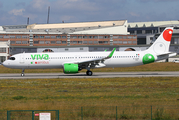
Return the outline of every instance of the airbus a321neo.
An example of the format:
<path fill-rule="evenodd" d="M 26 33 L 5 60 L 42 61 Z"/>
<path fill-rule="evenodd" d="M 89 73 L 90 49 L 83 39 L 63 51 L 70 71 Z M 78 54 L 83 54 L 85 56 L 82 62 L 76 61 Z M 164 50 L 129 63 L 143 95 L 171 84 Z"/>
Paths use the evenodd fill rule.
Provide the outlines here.
<path fill-rule="evenodd" d="M 176 55 L 176 53 L 173 53 L 169 52 L 169 47 L 173 31 L 173 27 L 167 27 L 160 35 L 157 39 L 147 50 L 141 51 L 122 51 L 124 52 L 116 51 L 115 52 L 116 48 L 115 48 L 110 52 L 84 52 L 52 53 L 25 53 L 17 54 L 12 56 L 7 60 L 3 62 L 3 66 L 10 68 L 18 69 L 22 69 L 21 77 L 22 76 L 24 76 L 24 70 L 27 69 L 37 69 L 56 68 L 62 68 L 65 74 L 72 74 L 77 73 L 81 70 L 83 69 L 87 69 L 87 70 L 86 74 L 90 76 L 94 73 L 89 69 L 105 67 L 125 67 L 136 66 L 155 62 L 156 61 L 162 60 Z"/>

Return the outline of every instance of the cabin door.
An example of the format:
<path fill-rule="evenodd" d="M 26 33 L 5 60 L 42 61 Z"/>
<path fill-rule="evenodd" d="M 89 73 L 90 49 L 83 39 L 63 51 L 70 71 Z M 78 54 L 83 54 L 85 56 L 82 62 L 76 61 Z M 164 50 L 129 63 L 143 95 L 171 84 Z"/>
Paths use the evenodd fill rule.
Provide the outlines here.
<path fill-rule="evenodd" d="M 20 64 L 24 64 L 24 58 L 25 60 L 24 55 L 25 54 L 21 54 L 20 57 Z"/>

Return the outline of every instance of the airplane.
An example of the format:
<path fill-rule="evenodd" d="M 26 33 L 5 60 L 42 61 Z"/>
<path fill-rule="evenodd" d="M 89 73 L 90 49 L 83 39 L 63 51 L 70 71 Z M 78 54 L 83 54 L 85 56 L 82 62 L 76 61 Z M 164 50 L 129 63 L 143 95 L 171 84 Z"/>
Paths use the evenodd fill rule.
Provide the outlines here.
<path fill-rule="evenodd" d="M 58 68 L 62 68 L 64 73 L 67 74 L 73 74 L 77 73 L 81 70 L 83 69 L 87 69 L 86 74 L 86 75 L 91 76 L 93 73 L 90 69 L 106 67 L 110 68 L 111 66 L 112 68 L 119 67 L 128 67 L 142 65 L 169 58 L 169 57 L 176 56 L 176 53 L 169 52 L 169 48 L 172 35 L 174 27 L 167 27 L 160 35 L 157 39 L 147 50 L 141 51 L 114 51 L 117 49 L 115 48 L 110 52 L 106 51 L 106 50 L 102 52 L 84 52 L 52 53 L 22 53 L 11 56 L 10 58 L 2 63 L 3 66 L 10 68 L 18 69 L 22 69 L 22 71 L 21 76 L 25 76 L 24 71 L 26 69 L 39 69 Z"/>

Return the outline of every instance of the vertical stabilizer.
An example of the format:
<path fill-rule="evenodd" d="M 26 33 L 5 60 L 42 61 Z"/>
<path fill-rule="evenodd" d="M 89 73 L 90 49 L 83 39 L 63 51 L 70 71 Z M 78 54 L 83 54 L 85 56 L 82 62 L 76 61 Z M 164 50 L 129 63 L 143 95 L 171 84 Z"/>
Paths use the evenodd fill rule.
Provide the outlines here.
<path fill-rule="evenodd" d="M 169 48 L 170 44 L 173 31 L 173 27 L 167 27 L 160 35 L 155 42 L 151 45 L 147 51 L 152 51 L 157 54 L 161 54 L 168 53 L 169 52 Z"/>

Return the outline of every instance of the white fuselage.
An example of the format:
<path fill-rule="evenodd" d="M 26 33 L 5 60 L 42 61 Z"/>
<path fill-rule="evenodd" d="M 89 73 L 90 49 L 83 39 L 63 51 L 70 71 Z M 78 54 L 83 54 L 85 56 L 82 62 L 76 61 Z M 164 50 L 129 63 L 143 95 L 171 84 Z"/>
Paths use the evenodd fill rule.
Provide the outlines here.
<path fill-rule="evenodd" d="M 167 27 L 161 34 L 157 39 L 147 50 L 143 51 L 131 51 L 117 52 L 115 47 L 111 52 L 70 52 L 58 53 L 23 53 L 14 55 L 4 62 L 3 61 L 3 66 L 11 68 L 22 69 L 22 73 L 21 76 L 24 76 L 24 70 L 27 69 L 36 69 L 57 68 L 63 68 L 64 74 L 68 74 L 79 73 L 77 72 L 83 69 L 87 69 L 87 70 L 86 74 L 90 76 L 92 75 L 92 71 L 89 70 L 93 68 L 108 67 L 125 67 L 136 66 L 140 65 L 147 64 L 160 60 L 166 59 L 168 58 L 176 55 L 176 53 L 173 53 L 169 52 L 169 48 L 173 31 L 173 27 Z"/>
<path fill-rule="evenodd" d="M 15 58 L 15 60 L 7 60 L 2 64 L 6 67 L 18 69 L 37 69 L 56 68 L 63 68 L 63 64 L 66 63 L 74 63 L 96 59 L 102 58 L 108 56 L 108 54 L 111 52 L 72 52 L 68 53 L 23 53 L 10 56 Z M 143 65 L 142 58 L 143 60 L 144 53 L 143 51 L 139 51 L 119 52 L 115 51 L 112 57 L 104 61 L 105 66 L 103 67 L 128 67 L 132 66 Z"/>

